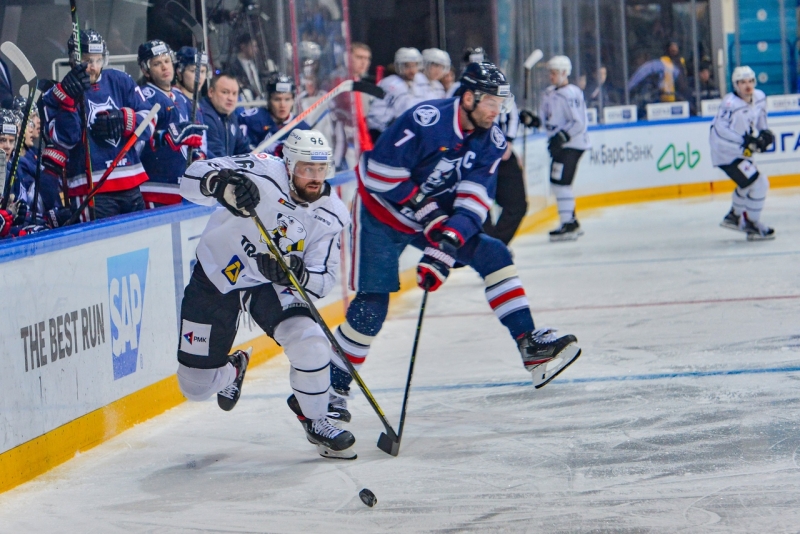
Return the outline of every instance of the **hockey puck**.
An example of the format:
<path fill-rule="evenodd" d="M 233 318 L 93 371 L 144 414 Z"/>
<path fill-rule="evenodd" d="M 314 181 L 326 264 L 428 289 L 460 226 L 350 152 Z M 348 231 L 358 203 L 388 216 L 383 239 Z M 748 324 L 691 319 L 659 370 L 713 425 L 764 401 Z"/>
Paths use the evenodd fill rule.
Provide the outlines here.
<path fill-rule="evenodd" d="M 365 505 L 369 507 L 373 507 L 377 503 L 377 499 L 372 491 L 368 489 L 364 488 L 359 492 L 359 496 L 362 501 Z"/>

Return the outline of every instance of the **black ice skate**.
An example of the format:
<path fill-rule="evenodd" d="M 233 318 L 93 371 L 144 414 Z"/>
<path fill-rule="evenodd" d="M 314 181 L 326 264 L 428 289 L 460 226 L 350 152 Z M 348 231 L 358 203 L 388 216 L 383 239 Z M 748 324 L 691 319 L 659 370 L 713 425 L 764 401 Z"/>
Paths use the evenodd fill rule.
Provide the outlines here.
<path fill-rule="evenodd" d="M 243 381 L 252 351 L 252 346 L 245 351 L 238 350 L 228 357 L 230 363 L 237 369 L 237 376 L 233 383 L 228 386 L 217 394 L 218 404 L 220 408 L 226 411 L 232 410 L 235 406 L 240 396 Z"/>
<path fill-rule="evenodd" d="M 775 239 L 775 233 L 774 229 L 766 226 L 759 221 L 754 222 L 749 220 L 745 212 L 743 215 L 743 229 L 747 234 L 747 241 L 753 241 L 770 240 Z"/>
<path fill-rule="evenodd" d="M 576 345 L 577 339 L 573 334 L 560 337 L 555 336 L 556 330 L 545 327 L 527 333 L 517 340 L 524 366 L 532 375 L 534 386 L 538 389 L 546 385 L 577 359 L 581 353 L 581 349 Z"/>
<path fill-rule="evenodd" d="M 743 218 L 735 214 L 732 207 L 720 224 L 721 227 L 726 228 L 737 231 L 744 231 L 742 224 Z"/>
<path fill-rule="evenodd" d="M 340 390 L 332 388 L 329 394 L 328 417 L 336 421 L 344 423 L 349 423 L 351 420 L 351 414 L 347 408 L 347 400 L 349 397 L 349 391 Z"/>
<path fill-rule="evenodd" d="M 564 223 L 558 228 L 549 232 L 549 237 L 551 242 L 566 241 L 572 241 L 577 240 L 579 236 L 583 235 L 583 232 L 577 219 L 570 220 L 572 221 Z"/>
<path fill-rule="evenodd" d="M 287 404 L 296 415 L 306 432 L 306 436 L 309 442 L 317 446 L 318 452 L 323 458 L 353 460 L 358 456 L 352 448 L 355 438 L 351 432 L 338 428 L 327 417 L 314 420 L 306 418 L 303 414 L 296 396 L 292 394 L 287 400 Z"/>

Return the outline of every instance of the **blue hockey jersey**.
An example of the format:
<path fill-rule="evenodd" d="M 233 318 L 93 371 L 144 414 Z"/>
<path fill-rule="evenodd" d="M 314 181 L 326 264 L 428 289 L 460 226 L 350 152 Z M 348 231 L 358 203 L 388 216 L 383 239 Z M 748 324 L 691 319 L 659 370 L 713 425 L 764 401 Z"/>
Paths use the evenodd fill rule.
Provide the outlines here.
<path fill-rule="evenodd" d="M 481 230 L 495 195 L 497 169 L 507 145 L 506 138 L 495 124 L 488 130 L 477 132 L 463 132 L 459 120 L 459 98 L 426 101 L 413 107 L 402 115 L 381 135 L 372 151 L 363 153 L 358 170 L 360 198 L 371 214 L 384 223 L 401 232 L 414 233 L 422 230 L 409 209 L 400 206 L 421 190 L 428 197 L 436 197 L 439 206 L 451 215 L 447 225 L 466 241 Z"/>
<path fill-rule="evenodd" d="M 68 111 L 62 108 L 53 93 L 53 88 L 44 94 L 45 112 L 45 121 L 51 141 L 68 155 L 67 174 L 71 196 L 83 195 L 88 192 L 86 176 L 84 148 L 82 138 L 80 108 L 75 111 Z M 135 110 L 137 127 L 145 118 L 151 108 L 141 90 L 129 75 L 115 69 L 104 69 L 97 80 L 85 94 L 87 121 L 90 129 L 98 112 L 127 107 Z M 132 189 L 148 179 L 136 150 L 131 150 L 122 159 L 101 188 L 99 192 L 112 192 Z M 96 184 L 125 143 L 125 139 L 109 140 L 98 143 L 88 134 L 93 180 Z M 155 129 L 152 124 L 143 133 L 140 139 L 149 139 Z"/>
<path fill-rule="evenodd" d="M 248 140 L 251 146 L 251 150 L 257 147 L 262 141 L 278 132 L 283 127 L 285 123 L 278 125 L 272 116 L 266 108 L 243 108 L 238 112 L 240 128 Z M 264 152 L 273 155 L 282 156 L 282 149 L 283 143 L 291 130 L 276 142 L 266 148 Z M 310 128 L 306 122 L 302 121 L 292 129 L 309 130 Z M 290 115 L 285 122 L 287 123 L 293 120 L 294 116 Z"/>
<path fill-rule="evenodd" d="M 140 186 L 146 204 L 154 203 L 161 204 L 176 204 L 182 202 L 179 185 L 180 179 L 187 167 L 188 147 L 183 146 L 177 151 L 165 144 L 154 149 L 150 143 L 145 143 L 141 148 L 141 159 L 149 180 Z M 168 93 L 149 83 L 141 89 L 151 106 L 158 102 L 161 107 L 157 115 L 156 131 L 168 130 L 172 124 L 178 132 L 179 125 L 190 122 L 192 102 L 178 88 L 172 88 Z M 202 123 L 202 116 L 199 106 L 196 122 Z"/>

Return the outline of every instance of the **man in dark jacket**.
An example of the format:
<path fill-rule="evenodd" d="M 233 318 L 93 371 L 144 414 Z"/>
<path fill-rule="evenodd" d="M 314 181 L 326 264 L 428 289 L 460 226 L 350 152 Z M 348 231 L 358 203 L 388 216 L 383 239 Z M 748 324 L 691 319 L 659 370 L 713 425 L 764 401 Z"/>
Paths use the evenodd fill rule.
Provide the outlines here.
<path fill-rule="evenodd" d="M 239 85 L 236 79 L 230 74 L 222 73 L 211 80 L 208 91 L 208 96 L 201 100 L 202 111 L 205 123 L 208 127 L 207 135 L 208 153 L 208 159 L 249 153 L 249 145 L 246 138 L 239 125 L 237 115 L 234 113 L 239 94 Z"/>

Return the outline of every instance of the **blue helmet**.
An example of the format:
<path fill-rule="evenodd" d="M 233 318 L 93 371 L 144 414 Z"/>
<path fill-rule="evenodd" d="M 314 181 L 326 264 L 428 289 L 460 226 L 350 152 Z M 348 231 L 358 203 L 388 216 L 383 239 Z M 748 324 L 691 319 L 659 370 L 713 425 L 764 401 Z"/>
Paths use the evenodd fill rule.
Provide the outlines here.
<path fill-rule="evenodd" d="M 107 59 L 109 53 L 106 43 L 101 35 L 96 30 L 90 29 L 79 31 L 80 47 L 80 54 L 102 54 Z M 74 34 L 72 34 L 68 41 L 68 51 L 71 58 L 76 48 L 76 45 L 74 41 Z"/>
<path fill-rule="evenodd" d="M 503 97 L 508 97 L 511 95 L 510 86 L 505 76 L 493 63 L 488 62 L 476 63 L 474 62 L 467 65 L 459 80 L 461 84 L 458 91 L 459 95 L 468 90 L 472 91 L 477 96 L 486 94 Z"/>
<path fill-rule="evenodd" d="M 176 71 L 181 73 L 189 66 L 195 65 L 198 52 L 197 48 L 189 46 L 182 46 L 175 55 L 176 63 Z M 207 54 L 203 53 L 201 59 L 201 66 L 208 66 L 208 58 Z"/>
<path fill-rule="evenodd" d="M 161 55 L 168 55 L 174 64 L 175 60 L 175 55 L 169 46 L 164 41 L 155 39 L 157 40 L 151 40 L 141 44 L 138 49 L 137 59 L 140 66 L 143 70 L 149 71 L 150 60 Z"/>

